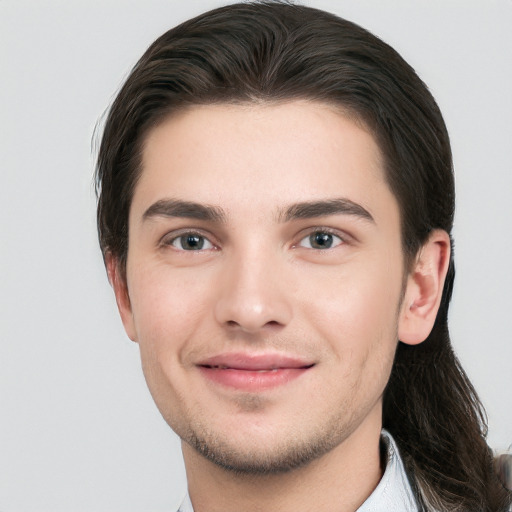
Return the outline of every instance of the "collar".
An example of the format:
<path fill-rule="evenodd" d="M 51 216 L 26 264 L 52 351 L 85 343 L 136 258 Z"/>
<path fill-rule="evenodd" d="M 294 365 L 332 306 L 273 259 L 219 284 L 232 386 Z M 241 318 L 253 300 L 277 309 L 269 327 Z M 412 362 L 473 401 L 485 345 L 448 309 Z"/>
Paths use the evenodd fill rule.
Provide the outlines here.
<path fill-rule="evenodd" d="M 419 510 L 415 499 L 397 446 L 391 434 L 385 430 L 381 431 L 381 441 L 383 442 L 387 452 L 387 459 L 386 468 L 383 476 L 376 488 L 363 504 L 356 512 L 387 512 L 392 510 L 394 512 L 415 512 Z"/>
<path fill-rule="evenodd" d="M 381 440 L 384 444 L 387 454 L 387 459 L 386 468 L 383 476 L 379 483 L 373 492 L 363 504 L 356 512 L 388 512 L 392 510 L 394 512 L 414 512 L 418 511 L 418 506 L 413 494 L 397 445 L 389 432 L 382 430 L 381 435 Z M 177 512 L 194 512 L 188 492 Z"/>

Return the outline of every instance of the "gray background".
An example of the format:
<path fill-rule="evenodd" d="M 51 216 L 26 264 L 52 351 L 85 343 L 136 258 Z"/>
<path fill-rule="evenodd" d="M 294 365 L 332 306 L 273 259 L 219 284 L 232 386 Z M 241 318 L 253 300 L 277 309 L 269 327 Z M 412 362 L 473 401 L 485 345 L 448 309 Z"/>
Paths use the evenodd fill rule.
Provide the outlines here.
<path fill-rule="evenodd" d="M 140 372 L 137 346 L 125 337 L 106 278 L 96 240 L 94 202 L 91 180 L 94 159 L 91 142 L 95 124 L 134 63 L 150 42 L 171 26 L 197 13 L 224 3 L 212 0 L 179 1 L 112 1 L 0 0 L 0 416 L 0 511 L 5 512 L 172 511 L 185 487 L 179 444 L 154 407 Z M 512 342 L 512 231 L 510 225 L 512 218 L 512 1 L 508 0 L 396 0 L 318 1 L 304 2 L 335 12 L 372 30 L 401 52 L 430 86 L 445 116 L 452 138 L 457 180 L 458 206 L 455 228 L 457 275 L 451 318 L 454 346 L 488 409 L 491 446 L 504 449 L 512 442 Z"/>

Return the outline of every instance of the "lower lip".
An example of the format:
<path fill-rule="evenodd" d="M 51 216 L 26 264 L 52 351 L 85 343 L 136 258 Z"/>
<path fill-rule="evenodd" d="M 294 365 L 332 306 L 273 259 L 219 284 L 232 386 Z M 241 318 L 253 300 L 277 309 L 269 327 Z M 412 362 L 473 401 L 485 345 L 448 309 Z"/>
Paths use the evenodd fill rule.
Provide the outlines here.
<path fill-rule="evenodd" d="M 305 374 L 310 368 L 282 368 L 270 371 L 260 371 L 246 370 L 227 368 L 216 368 L 200 366 L 199 368 L 203 375 L 209 380 L 215 383 L 228 387 L 244 391 L 252 391 L 250 392 L 262 391 L 284 385 L 293 380 Z"/>

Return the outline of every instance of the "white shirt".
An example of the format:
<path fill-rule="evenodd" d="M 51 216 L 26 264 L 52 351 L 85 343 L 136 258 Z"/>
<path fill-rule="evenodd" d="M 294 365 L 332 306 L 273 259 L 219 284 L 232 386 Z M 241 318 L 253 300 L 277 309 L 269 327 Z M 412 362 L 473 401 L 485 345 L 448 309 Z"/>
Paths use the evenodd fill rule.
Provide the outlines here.
<path fill-rule="evenodd" d="M 418 506 L 415 499 L 404 468 L 397 446 L 391 435 L 386 431 L 382 429 L 381 438 L 386 447 L 387 453 L 387 462 L 385 471 L 383 476 L 376 488 L 372 493 L 356 512 L 418 512 Z M 177 512 L 194 512 L 188 493 Z"/>

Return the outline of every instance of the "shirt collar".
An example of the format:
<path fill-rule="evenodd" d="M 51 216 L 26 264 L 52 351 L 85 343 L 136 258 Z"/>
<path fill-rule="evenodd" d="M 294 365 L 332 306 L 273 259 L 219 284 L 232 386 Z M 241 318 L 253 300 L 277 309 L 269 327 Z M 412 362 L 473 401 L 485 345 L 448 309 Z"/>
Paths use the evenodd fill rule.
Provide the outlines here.
<path fill-rule="evenodd" d="M 387 512 L 391 510 L 394 512 L 414 512 L 418 510 L 418 506 L 413 494 L 398 448 L 391 434 L 385 430 L 381 431 L 381 440 L 384 444 L 387 454 L 387 461 L 384 474 L 376 488 L 373 492 L 356 512 Z"/>
<path fill-rule="evenodd" d="M 394 512 L 414 512 L 418 510 L 418 506 L 413 494 L 397 445 L 389 432 L 382 430 L 381 436 L 381 440 L 384 444 L 387 455 L 387 460 L 384 475 L 373 492 L 356 512 L 388 512 L 392 510 Z M 188 492 L 177 512 L 194 512 Z"/>

